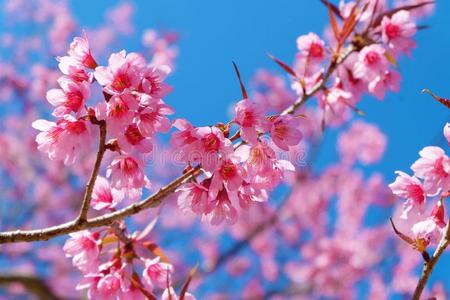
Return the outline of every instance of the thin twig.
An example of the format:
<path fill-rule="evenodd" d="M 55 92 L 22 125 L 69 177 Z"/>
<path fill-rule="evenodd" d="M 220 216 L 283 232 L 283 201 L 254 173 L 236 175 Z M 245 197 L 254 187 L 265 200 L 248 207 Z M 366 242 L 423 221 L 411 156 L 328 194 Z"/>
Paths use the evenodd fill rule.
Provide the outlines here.
<path fill-rule="evenodd" d="M 135 214 L 147 208 L 160 206 L 159 205 L 164 198 L 171 194 L 182 184 L 188 180 L 197 176 L 200 172 L 200 168 L 194 168 L 177 178 L 161 189 L 152 195 L 141 201 L 128 206 L 120 210 L 87 220 L 83 223 L 77 223 L 76 220 L 59 225 L 43 229 L 26 231 L 24 230 L 19 230 L 0 233 L 0 244 L 19 242 L 23 242 L 44 241 L 62 235 L 86 229 L 110 225 L 115 221 L 120 220 L 124 218 Z"/>
<path fill-rule="evenodd" d="M 429 261 L 425 261 L 421 276 L 416 287 L 413 295 L 412 300 L 420 300 L 421 295 L 432 272 L 434 268 L 441 256 L 448 246 L 450 242 L 450 220 L 445 227 L 445 233 L 442 238 L 438 246 L 433 255 Z"/>
<path fill-rule="evenodd" d="M 94 167 L 91 174 L 90 178 L 86 186 L 86 189 L 80 212 L 75 222 L 80 224 L 86 222 L 91 200 L 92 195 L 94 187 L 101 165 L 105 152 L 107 148 L 105 143 L 106 139 L 106 122 L 103 120 L 98 122 L 100 134 L 98 150 Z"/>
<path fill-rule="evenodd" d="M 55 226 L 36 230 L 18 230 L 14 231 L 0 232 L 0 244 L 19 242 L 29 242 L 49 240 L 54 237 L 86 229 L 109 225 L 116 221 L 135 214 L 147 208 L 159 206 L 162 200 L 172 193 L 180 186 L 187 181 L 200 175 L 200 168 L 196 167 L 177 178 L 154 194 L 139 202 L 128 206 L 120 210 L 110 213 L 105 214 L 101 216 L 83 221 L 79 219 Z M 349 55 L 357 49 L 351 44 L 337 59 L 333 61 L 321 80 L 309 93 L 305 94 L 282 113 L 281 115 L 292 114 L 310 98 L 324 87 L 326 82 L 339 65 L 344 62 Z M 89 207 L 90 196 L 88 201 L 83 201 L 83 207 Z M 91 190 L 90 195 L 93 195 Z"/>

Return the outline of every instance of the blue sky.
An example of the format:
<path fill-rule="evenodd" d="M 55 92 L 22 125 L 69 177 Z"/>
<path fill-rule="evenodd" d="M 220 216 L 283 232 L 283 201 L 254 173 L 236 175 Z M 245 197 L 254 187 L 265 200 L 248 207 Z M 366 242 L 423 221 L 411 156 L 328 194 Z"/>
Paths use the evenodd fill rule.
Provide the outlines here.
<path fill-rule="evenodd" d="M 244 78 L 247 82 L 258 68 L 279 69 L 266 55 L 270 52 L 285 61 L 291 61 L 296 50 L 295 40 L 297 36 L 313 31 L 321 34 L 328 19 L 326 9 L 317 1 L 283 1 L 241 1 L 237 0 L 219 1 L 201 0 L 191 1 L 169 0 L 134 1 L 138 8 L 136 12 L 137 33 L 148 26 L 172 29 L 180 34 L 180 54 L 176 71 L 170 80 L 175 90 L 167 100 L 177 111 L 177 117 L 186 117 L 198 125 L 227 120 L 227 110 L 231 102 L 239 99 L 240 91 L 230 61 L 237 62 Z M 421 23 L 432 27 L 417 34 L 418 47 L 410 58 L 401 58 L 399 69 L 403 77 L 401 91 L 396 94 L 388 94 L 384 101 L 380 102 L 371 97 L 365 97 L 359 107 L 367 114 L 364 118 L 367 122 L 376 123 L 388 135 L 389 143 L 384 159 L 368 171 L 381 171 L 389 183 L 393 180 L 395 170 L 399 169 L 407 171 L 411 163 L 417 158 L 419 150 L 426 145 L 437 144 L 446 147 L 441 133 L 443 125 L 449 119 L 447 110 L 427 96 L 420 93 L 421 89 L 428 88 L 443 96 L 450 96 L 448 73 L 450 69 L 450 36 L 448 32 L 449 24 L 450 1 L 439 0 L 435 14 Z M 77 1 L 73 6 L 82 24 L 95 24 L 97 17 L 112 2 L 103 0 L 99 1 Z M 335 159 L 335 133 L 326 135 L 324 150 L 320 154 L 318 164 L 323 165 Z M 450 287 L 450 280 L 444 273 L 450 265 L 450 258 L 444 258 L 437 268 L 432 279 L 444 280 Z"/>
<path fill-rule="evenodd" d="M 200 0 L 191 1 L 173 0 L 135 1 L 137 9 L 135 14 L 136 34 L 147 28 L 167 28 L 180 33 L 180 53 L 176 71 L 169 79 L 175 90 L 166 100 L 177 110 L 177 117 L 184 117 L 199 125 L 227 120 L 227 111 L 230 103 L 239 99 L 240 91 L 230 61 L 234 61 L 239 65 L 244 81 L 248 81 L 258 68 L 279 69 L 266 55 L 270 52 L 285 61 L 291 61 L 296 51 L 295 40 L 297 36 L 313 31 L 321 34 L 328 20 L 327 11 L 318 0 L 280 0 L 276 1 L 258 0 L 232 0 L 222 1 Z M 392 182 L 395 169 L 407 170 L 417 156 L 417 152 L 426 145 L 437 144 L 446 147 L 441 133 L 443 125 L 449 119 L 447 110 L 427 96 L 419 93 L 422 88 L 429 88 L 441 95 L 450 97 L 449 79 L 450 61 L 450 45 L 449 24 L 450 1 L 439 0 L 435 14 L 421 23 L 432 27 L 417 34 L 418 47 L 410 58 L 400 60 L 399 70 L 403 76 L 401 93 L 388 95 L 382 103 L 368 96 L 362 102 L 359 107 L 366 113 L 365 120 L 377 124 L 388 135 L 389 143 L 384 159 L 369 170 L 382 172 L 388 182 Z M 75 1 L 71 4 L 82 27 L 90 27 L 101 22 L 99 16 L 116 1 L 98 0 L 94 1 Z M 335 159 L 335 137 L 332 132 L 326 136 L 324 150 L 320 153 L 319 166 Z M 439 264 L 433 278 L 444 279 L 450 287 L 450 278 L 445 279 L 444 272 L 450 265 L 450 258 L 444 259 L 443 263 Z M 138 44 L 135 40 L 120 47 L 129 50 L 137 48 Z"/>
<path fill-rule="evenodd" d="M 134 1 L 137 7 L 135 19 L 137 24 L 136 33 L 147 27 L 159 27 L 175 30 L 181 35 L 179 56 L 176 73 L 170 79 L 175 91 L 166 100 L 177 109 L 177 117 L 186 117 L 198 125 L 227 120 L 227 110 L 231 102 L 239 99 L 240 91 L 230 61 L 236 61 L 245 80 L 249 80 L 258 68 L 279 69 L 266 55 L 270 52 L 285 61 L 291 61 L 296 50 L 295 40 L 297 36 L 313 31 L 321 34 L 328 19 L 327 10 L 317 1 L 270 1 L 264 0 L 242 1 L 237 0 L 219 1 L 204 0 L 200 1 L 154 0 L 150 1 Z M 384 159 L 369 170 L 382 172 L 389 183 L 393 180 L 395 170 L 399 169 L 407 171 L 411 163 L 417 158 L 419 150 L 426 145 L 439 144 L 446 147 L 441 133 L 444 123 L 449 119 L 447 110 L 427 96 L 420 94 L 421 89 L 428 88 L 444 96 L 450 96 L 448 72 L 450 68 L 450 42 L 449 23 L 450 1 L 439 0 L 435 14 L 420 24 L 431 25 L 430 29 L 419 32 L 417 36 L 418 48 L 414 50 L 411 58 L 401 59 L 399 69 L 403 77 L 401 91 L 397 94 L 389 94 L 382 103 L 367 96 L 359 106 L 367 114 L 364 118 L 367 122 L 376 123 L 388 135 L 389 143 Z M 82 23 L 90 24 L 111 1 L 77 1 L 74 7 Z M 335 159 L 335 133 L 326 135 L 324 150 L 320 154 L 318 164 L 323 165 Z M 444 280 L 450 287 L 450 279 L 444 275 L 450 264 L 450 259 L 444 257 L 431 279 Z"/>

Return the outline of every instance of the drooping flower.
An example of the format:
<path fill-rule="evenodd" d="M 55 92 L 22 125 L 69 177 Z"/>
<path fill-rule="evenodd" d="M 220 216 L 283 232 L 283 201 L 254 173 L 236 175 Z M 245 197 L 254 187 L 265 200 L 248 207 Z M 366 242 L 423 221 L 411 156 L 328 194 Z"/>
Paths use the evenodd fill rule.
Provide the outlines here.
<path fill-rule="evenodd" d="M 173 266 L 171 264 L 160 262 L 160 257 L 157 257 L 153 259 L 145 259 L 144 262 L 145 267 L 143 271 L 143 276 L 144 284 L 151 289 L 153 289 L 155 285 L 161 288 L 167 287 L 167 282 L 171 283 L 171 274 L 173 270 Z"/>
<path fill-rule="evenodd" d="M 103 177 L 98 176 L 95 183 L 92 198 L 91 204 L 94 209 L 98 210 L 114 208 L 124 197 L 124 193 L 120 190 L 115 189 L 111 189 L 110 185 L 107 179 Z"/>
<path fill-rule="evenodd" d="M 212 199 L 216 198 L 219 191 L 224 187 L 227 191 L 232 192 L 236 192 L 242 184 L 243 180 L 243 170 L 236 160 L 236 158 L 229 158 L 227 159 L 222 159 L 219 164 L 215 171 L 213 172 L 212 177 L 211 184 L 209 188 L 209 198 Z"/>
<path fill-rule="evenodd" d="M 373 94 L 374 94 L 377 99 L 380 100 L 384 99 L 385 93 L 389 90 L 397 93 L 400 89 L 401 74 L 393 70 L 387 70 L 381 74 L 373 80 L 368 84 L 368 91 Z"/>
<path fill-rule="evenodd" d="M 66 165 L 73 164 L 80 155 L 90 146 L 91 136 L 88 122 L 83 120 L 78 120 L 69 115 L 65 115 L 63 119 L 59 119 L 56 123 L 44 120 L 38 120 L 32 123 L 33 128 L 42 131 L 36 136 L 36 141 L 38 144 L 38 149 L 43 152 L 46 152 L 51 160 L 63 160 Z"/>
<path fill-rule="evenodd" d="M 137 114 L 136 119 L 137 125 L 142 133 L 143 134 L 148 137 L 154 136 L 156 132 L 167 132 L 170 130 L 171 124 L 170 120 L 166 116 L 174 113 L 174 111 L 171 107 L 167 105 L 161 100 L 156 100 L 146 104 L 147 106 Z"/>
<path fill-rule="evenodd" d="M 257 142 L 258 132 L 263 133 L 268 130 L 269 124 L 268 120 L 264 116 L 262 108 L 254 103 L 247 99 L 245 99 L 238 102 L 235 107 L 235 117 L 234 121 L 241 126 L 240 131 L 240 135 L 242 139 L 249 143 L 253 144 Z"/>
<path fill-rule="evenodd" d="M 429 243 L 438 243 L 442 236 L 446 223 L 444 217 L 444 206 L 439 202 L 434 208 L 430 216 L 426 220 L 416 223 L 411 229 L 415 238 L 422 247 L 426 247 Z"/>
<path fill-rule="evenodd" d="M 219 191 L 215 199 L 210 199 L 211 201 L 208 213 L 207 212 L 206 216 L 212 225 L 218 225 L 224 221 L 229 224 L 234 224 L 237 220 L 238 215 L 237 211 L 232 202 L 237 202 L 237 192 L 229 192 L 224 188 L 220 191 Z"/>
<path fill-rule="evenodd" d="M 397 177 L 395 181 L 389 185 L 389 186 L 394 194 L 406 200 L 405 201 L 401 218 L 408 219 L 408 213 L 414 208 L 418 208 L 418 212 L 423 212 L 426 196 L 422 183 L 415 177 L 410 176 L 405 173 L 400 171 L 396 171 Z"/>
<path fill-rule="evenodd" d="M 178 193 L 177 201 L 179 208 L 183 211 L 192 211 L 197 214 L 203 214 L 208 208 L 208 188 L 203 184 L 199 184 L 195 182 L 191 182 L 183 185 L 176 190 Z"/>
<path fill-rule="evenodd" d="M 111 183 L 112 188 L 124 191 L 132 201 L 138 199 L 141 195 L 143 187 L 150 188 L 150 183 L 144 173 L 143 168 L 143 162 L 139 159 L 131 156 L 121 155 L 113 160 L 111 164 L 108 166 L 107 173 L 107 177 L 110 177 Z"/>
<path fill-rule="evenodd" d="M 288 152 L 290 146 L 294 146 L 298 144 L 302 138 L 303 135 L 299 129 L 299 123 L 297 118 L 289 115 L 284 115 L 276 118 L 272 123 L 272 127 L 270 133 L 271 138 L 274 143 L 280 148 Z"/>
<path fill-rule="evenodd" d="M 99 260 L 98 257 L 100 252 L 98 244 L 98 240 L 99 236 L 98 233 L 92 233 L 86 229 L 82 231 L 73 233 L 70 234 L 70 238 L 65 242 L 63 249 L 67 257 L 72 257 L 73 261 L 73 265 L 75 266 L 83 272 L 88 273 L 92 271 L 96 271 L 99 264 Z"/>
<path fill-rule="evenodd" d="M 178 300 L 180 299 L 173 288 L 174 287 L 169 287 L 164 290 L 162 296 L 161 295 L 161 300 Z M 187 292 L 186 292 L 183 299 L 188 300 L 196 300 L 196 298 L 191 294 Z"/>

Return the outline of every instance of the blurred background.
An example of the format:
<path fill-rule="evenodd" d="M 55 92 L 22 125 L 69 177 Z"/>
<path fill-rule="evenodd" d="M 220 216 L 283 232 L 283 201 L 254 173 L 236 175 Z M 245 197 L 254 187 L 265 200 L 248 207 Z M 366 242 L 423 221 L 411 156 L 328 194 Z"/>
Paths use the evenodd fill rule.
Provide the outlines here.
<path fill-rule="evenodd" d="M 110 48 L 114 52 L 123 49 L 130 51 L 141 51 L 143 33 L 150 27 L 176 36 L 178 53 L 174 70 L 168 80 L 174 91 L 164 100 L 176 110 L 176 117 L 189 119 L 196 126 L 225 122 L 230 119 L 230 107 L 241 99 L 240 89 L 232 67 L 232 61 L 237 63 L 244 81 L 251 91 L 254 75 L 262 68 L 284 76 L 283 71 L 268 57 L 269 53 L 286 62 L 291 62 L 296 53 L 296 38 L 300 35 L 314 32 L 322 36 L 328 21 L 328 13 L 325 6 L 319 1 L 266 1 L 240 1 L 236 0 L 220 1 L 208 1 L 204 0 L 188 1 L 170 0 L 132 1 L 130 8 L 123 6 L 121 10 L 130 9 L 131 27 L 125 28 L 123 23 L 113 24 L 114 20 L 102 17 L 113 7 L 119 7 L 125 2 L 100 0 L 94 1 L 77 0 L 67 2 L 77 26 L 88 31 L 93 28 L 111 25 L 112 31 L 107 34 L 118 36 Z M 417 159 L 419 150 L 428 145 L 448 146 L 442 136 L 442 127 L 448 119 L 448 110 L 428 96 L 420 93 L 423 88 L 428 88 L 440 95 L 450 97 L 448 73 L 450 69 L 450 36 L 448 32 L 450 23 L 450 1 L 438 0 L 434 13 L 429 17 L 420 21 L 420 25 L 428 25 L 427 29 L 419 31 L 416 36 L 417 48 L 412 51 L 411 57 L 402 57 L 399 61 L 399 71 L 402 76 L 401 88 L 399 93 L 388 93 L 383 102 L 366 95 L 357 107 L 365 112 L 365 116 L 354 116 L 369 123 L 374 123 L 387 135 L 388 143 L 384 157 L 378 163 L 362 168 L 364 175 L 380 172 L 388 184 L 394 180 L 396 170 L 408 170 L 411 163 Z M 226 289 L 244 289 L 244 282 L 258 277 L 251 271 L 238 282 L 228 285 L 229 273 L 219 270 L 203 283 L 197 291 L 198 299 L 213 299 L 208 296 L 211 291 Z M 325 137 L 312 167 L 319 172 L 338 159 L 336 144 L 338 130 L 331 129 L 326 131 Z M 14 36 L 45 35 L 40 28 L 26 25 L 26 13 L 23 19 L 13 20 L 4 12 L 0 20 L 0 34 L 8 33 Z M 173 252 L 183 247 L 189 248 L 186 255 L 192 251 L 184 238 L 179 236 L 188 234 L 182 230 L 173 230 L 159 237 L 163 249 L 165 245 Z M 450 256 L 445 254 L 431 278 L 431 282 L 441 282 L 450 287 L 448 272 L 450 265 Z M 234 245 L 231 237 L 220 235 L 219 249 L 227 249 Z M 2 118 L 18 108 L 5 102 L 0 105 L 0 114 Z M 202 257 L 194 254 L 189 257 L 178 253 L 179 260 L 195 265 Z M 393 212 L 374 210 L 369 219 L 384 220 Z M 358 285 L 358 299 L 367 298 L 368 288 L 364 283 Z M 282 279 L 266 284 L 272 288 L 284 287 L 286 283 Z M 0 50 L 2 63 L 9 57 L 11 50 Z M 44 113 L 50 111 L 49 105 L 36 102 Z M 14 1 L 0 1 L 0 7 L 14 6 Z M 282 188 L 272 196 L 278 198 L 286 194 L 286 189 Z M 0 299 L 15 299 L 10 289 Z M 21 5 L 26 5 L 27 1 L 17 1 L 16 5 L 20 15 Z M 36 272 L 47 273 L 45 264 L 40 266 Z M 50 56 L 45 58 L 47 65 L 55 62 Z M 40 61 L 42 57 L 32 57 L 31 61 Z M 99 62 L 106 65 L 106 55 Z M 307 156 L 306 165 L 313 164 Z M 392 298 L 404 299 L 401 294 Z M 208 240 L 215 240 L 213 232 Z M 285 252 L 287 256 L 296 254 Z M 251 250 L 243 249 L 244 254 Z M 4 260 L 1 265 L 8 266 Z"/>

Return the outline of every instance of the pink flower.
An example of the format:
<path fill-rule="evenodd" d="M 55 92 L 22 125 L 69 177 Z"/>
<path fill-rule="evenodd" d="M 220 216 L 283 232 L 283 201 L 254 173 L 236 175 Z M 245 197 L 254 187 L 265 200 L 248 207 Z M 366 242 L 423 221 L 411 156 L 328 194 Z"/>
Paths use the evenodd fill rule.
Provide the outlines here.
<path fill-rule="evenodd" d="M 193 162 L 194 160 L 198 158 L 198 153 L 194 153 L 196 143 L 199 139 L 194 132 L 195 128 L 188 121 L 184 119 L 176 119 L 173 124 L 173 127 L 177 128 L 180 132 L 175 132 L 171 134 L 170 142 L 171 146 L 175 148 L 178 155 L 178 162 L 182 162 L 189 163 Z"/>
<path fill-rule="evenodd" d="M 408 213 L 414 208 L 418 208 L 419 212 L 423 212 L 426 196 L 424 189 L 421 182 L 415 177 L 412 177 L 405 173 L 400 171 L 396 171 L 397 177 L 395 181 L 389 185 L 389 186 L 394 194 L 402 198 L 406 199 L 404 204 L 402 213 L 401 218 L 406 219 L 408 218 Z"/>
<path fill-rule="evenodd" d="M 78 116 L 84 108 L 84 104 L 90 93 L 89 88 L 89 82 L 85 81 L 79 83 L 72 80 L 66 77 L 61 77 L 58 82 L 62 89 L 52 89 L 48 91 L 46 97 L 48 101 L 51 105 L 55 106 L 56 108 L 53 114 L 58 117 L 61 117 L 66 114 L 73 112 L 77 113 Z"/>
<path fill-rule="evenodd" d="M 306 58 L 311 63 L 316 64 L 321 62 L 325 57 L 326 53 L 325 44 L 323 40 L 318 36 L 314 33 L 309 33 L 309 34 L 301 36 L 297 38 L 297 46 L 300 52 L 301 56 Z"/>
<path fill-rule="evenodd" d="M 167 283 L 171 283 L 170 275 L 173 270 L 173 266 L 167 263 L 161 262 L 159 257 L 152 259 L 145 259 L 144 262 L 145 267 L 143 273 L 143 279 L 145 284 L 152 290 L 155 285 L 161 288 L 167 287 Z"/>
<path fill-rule="evenodd" d="M 234 200 L 236 200 L 237 196 L 235 192 L 230 193 L 224 188 L 220 191 L 219 191 L 215 199 L 212 200 L 209 210 L 206 216 L 210 221 L 212 225 L 218 225 L 224 221 L 226 221 L 229 225 L 234 224 L 237 220 L 237 210 L 233 205 L 231 201 L 230 197 Z"/>
<path fill-rule="evenodd" d="M 243 181 L 242 177 L 243 173 L 243 170 L 241 166 L 231 159 L 222 159 L 214 172 L 212 176 L 211 184 L 209 188 L 209 198 L 212 199 L 216 198 L 219 191 L 224 187 L 227 191 L 232 192 L 236 192 L 241 185 Z"/>
<path fill-rule="evenodd" d="M 156 100 L 148 104 L 143 110 L 138 113 L 136 117 L 137 121 L 137 125 L 143 134 L 148 137 L 152 137 L 157 132 L 167 132 L 170 130 L 171 124 L 170 120 L 165 117 L 174 113 L 174 111 L 171 107 L 167 105 L 161 100 Z"/>
<path fill-rule="evenodd" d="M 246 181 L 252 184 L 254 188 L 262 189 L 266 189 L 270 190 L 279 183 L 280 180 L 283 176 L 285 171 L 295 171 L 295 167 L 288 161 L 282 160 L 278 160 L 274 151 L 267 143 L 261 142 L 256 145 L 252 146 L 243 145 L 236 150 L 236 154 L 244 161 L 245 161 L 244 166 L 246 178 Z"/>
<path fill-rule="evenodd" d="M 90 51 L 89 43 L 86 36 L 82 36 L 84 37 L 75 37 L 70 45 L 70 49 L 68 51 L 69 56 L 73 57 L 74 58 L 81 63 L 86 67 L 93 69 L 97 68 L 97 64 L 91 54 L 91 49 Z"/>
<path fill-rule="evenodd" d="M 442 236 L 444 228 L 446 225 L 444 218 L 444 206 L 439 202 L 435 207 L 432 212 L 430 217 L 423 221 L 416 223 L 411 229 L 416 240 L 423 240 L 426 246 L 431 243 L 438 243 Z"/>
<path fill-rule="evenodd" d="M 65 243 L 63 249 L 67 257 L 73 257 L 73 265 L 85 273 L 96 271 L 99 263 L 98 258 L 100 252 L 97 241 L 99 237 L 98 233 L 92 233 L 87 230 L 82 231 L 73 233 L 70 234 L 70 238 Z"/>
<path fill-rule="evenodd" d="M 450 145 L 450 123 L 446 123 L 446 125 L 444 127 L 443 131 L 444 135 L 447 140 L 449 147 Z"/>
<path fill-rule="evenodd" d="M 415 42 L 410 38 L 415 34 L 417 29 L 414 21 L 412 21 L 411 17 L 409 12 L 405 10 L 401 10 L 390 17 L 385 16 L 382 21 L 381 26 L 382 34 L 382 38 L 383 42 L 387 44 L 391 49 L 397 53 L 400 52 L 408 52 L 411 48 L 415 47 Z"/>
<path fill-rule="evenodd" d="M 93 208 L 97 210 L 108 209 L 115 207 L 119 202 L 121 202 L 124 197 L 124 193 L 120 190 L 112 189 L 111 188 L 106 178 L 98 176 L 95 183 L 92 198 L 91 204 Z"/>
<path fill-rule="evenodd" d="M 84 65 L 75 58 L 70 56 L 65 56 L 61 57 L 58 57 L 57 59 L 59 63 L 58 66 L 62 73 L 67 76 L 71 78 L 74 81 L 79 82 L 88 81 L 86 82 L 91 82 L 93 78 L 92 73 L 88 73 L 86 70 Z"/>
<path fill-rule="evenodd" d="M 168 84 L 164 82 L 166 78 L 171 71 L 170 67 L 164 65 L 159 66 L 151 66 L 146 68 L 142 75 L 142 79 L 140 89 L 145 95 L 152 100 L 160 100 L 166 96 L 172 89 Z"/>
<path fill-rule="evenodd" d="M 374 163 L 380 160 L 386 148 L 387 140 L 386 136 L 379 130 L 377 126 L 359 121 L 355 121 L 348 130 L 339 136 L 338 143 L 338 148 L 342 161 L 347 164 L 353 164 L 358 160 L 366 165 Z"/>
<path fill-rule="evenodd" d="M 36 137 L 36 141 L 38 144 L 38 149 L 43 152 L 46 152 L 51 160 L 63 160 L 66 165 L 72 164 L 76 161 L 77 157 L 89 147 L 91 139 L 89 127 L 89 123 L 83 120 L 78 120 L 69 115 L 65 115 L 63 119 L 58 120 L 56 123 L 44 120 L 37 120 L 32 123 L 32 127 L 41 131 Z"/>
<path fill-rule="evenodd" d="M 268 201 L 268 194 L 266 190 L 258 188 L 251 184 L 245 183 L 243 184 L 242 184 L 238 191 L 239 203 L 241 208 L 245 209 L 249 208 L 252 204 L 260 202 L 264 202 Z"/>
<path fill-rule="evenodd" d="M 111 54 L 108 63 L 109 63 L 108 67 L 100 66 L 95 69 L 94 75 L 100 85 L 104 86 L 104 90 L 108 93 L 113 94 L 119 94 L 128 91 L 134 90 L 139 86 L 141 75 L 141 69 L 144 67 L 145 63 L 144 59 L 139 55 L 135 53 L 131 53 L 127 54 L 124 50 L 120 52 Z"/>
<path fill-rule="evenodd" d="M 230 140 L 225 138 L 222 132 L 219 128 L 215 127 L 199 127 L 193 130 L 194 135 L 198 140 L 195 145 L 194 149 L 196 152 L 192 154 L 198 156 L 194 156 L 194 160 L 199 161 L 204 169 L 208 171 L 213 171 L 217 168 L 219 161 L 220 155 L 225 157 L 233 153 L 233 148 Z"/>
<path fill-rule="evenodd" d="M 389 63 L 385 55 L 386 51 L 381 45 L 375 44 L 368 46 L 364 47 L 358 54 L 358 61 L 355 63 L 353 71 L 355 78 L 360 78 L 368 82 L 372 81 L 378 76 L 385 73 L 388 68 Z"/>
<path fill-rule="evenodd" d="M 450 178 L 449 174 L 450 170 L 450 161 L 444 150 L 438 147 L 430 146 L 422 149 L 419 153 L 421 157 L 410 167 L 414 172 L 416 177 L 424 179 L 424 185 L 425 191 L 430 195 L 439 191 L 446 192 L 450 189 Z"/>
<path fill-rule="evenodd" d="M 300 130 L 298 130 L 299 126 L 299 122 L 296 118 L 289 115 L 283 115 L 285 116 L 280 116 L 275 119 L 272 123 L 272 129 L 271 127 L 270 135 L 274 143 L 280 148 L 288 152 L 290 146 L 294 146 L 298 144 L 302 138 L 302 134 Z"/>
<path fill-rule="evenodd" d="M 178 193 L 177 201 L 178 205 L 182 211 L 186 212 L 187 211 L 192 211 L 197 214 L 202 214 L 207 210 L 208 206 L 208 188 L 203 185 L 204 184 L 199 184 L 195 182 L 191 182 L 183 185 L 176 190 Z"/>
<path fill-rule="evenodd" d="M 108 166 L 107 173 L 107 177 L 111 177 L 111 185 L 114 189 L 123 190 L 128 196 L 132 200 L 137 200 L 141 195 L 143 186 L 144 187 L 150 188 L 150 183 L 144 173 L 143 168 L 143 162 L 140 160 L 131 156 L 125 156 L 121 155 L 113 160 L 111 164 Z"/>
<path fill-rule="evenodd" d="M 400 88 L 401 75 L 395 71 L 387 70 L 382 74 L 381 74 L 369 83 L 368 88 L 369 92 L 375 95 L 378 100 L 384 99 L 385 94 L 388 89 L 394 92 L 399 92 Z"/>
<path fill-rule="evenodd" d="M 150 153 L 153 149 L 153 145 L 151 139 L 144 137 L 136 124 L 130 124 L 126 129 L 124 133 L 119 135 L 118 138 L 119 145 L 121 149 L 128 153 L 131 153 L 136 150 L 141 153 Z"/>
<path fill-rule="evenodd" d="M 77 290 L 81 290 L 88 289 L 88 294 L 87 292 L 88 299 L 93 300 L 101 299 L 102 300 L 111 300 L 124 299 L 123 296 L 122 287 L 123 277 L 120 270 L 112 270 L 108 265 L 107 267 L 105 264 L 99 267 L 103 271 L 100 273 L 95 273 L 87 274 L 76 287 Z"/>
<path fill-rule="evenodd" d="M 113 300 L 121 297 L 122 293 L 121 287 L 122 277 L 119 272 L 113 272 L 100 278 L 97 284 L 96 296 L 91 299 L 109 299 Z"/>
<path fill-rule="evenodd" d="M 137 109 L 138 109 L 138 103 L 135 97 L 130 94 L 123 94 L 119 95 L 113 95 L 109 101 L 106 105 L 102 102 L 97 108 L 98 112 L 97 113 L 99 119 L 107 119 L 108 132 L 112 133 L 112 134 L 117 136 L 118 132 L 124 130 L 127 126 L 127 125 L 131 124 Z"/>
<path fill-rule="evenodd" d="M 161 297 L 161 300 L 178 300 L 180 299 L 177 295 L 172 287 L 170 287 L 165 289 Z M 187 292 L 186 292 L 183 299 L 188 300 L 196 300 L 196 298 L 191 294 Z"/>
<path fill-rule="evenodd" d="M 262 108 L 254 103 L 247 99 L 245 99 L 238 102 L 235 107 L 235 112 L 236 116 L 234 120 L 237 124 L 241 126 L 240 133 L 241 138 L 248 142 L 253 144 L 257 142 L 258 132 L 263 133 L 268 130 L 268 121 L 263 114 Z"/>

